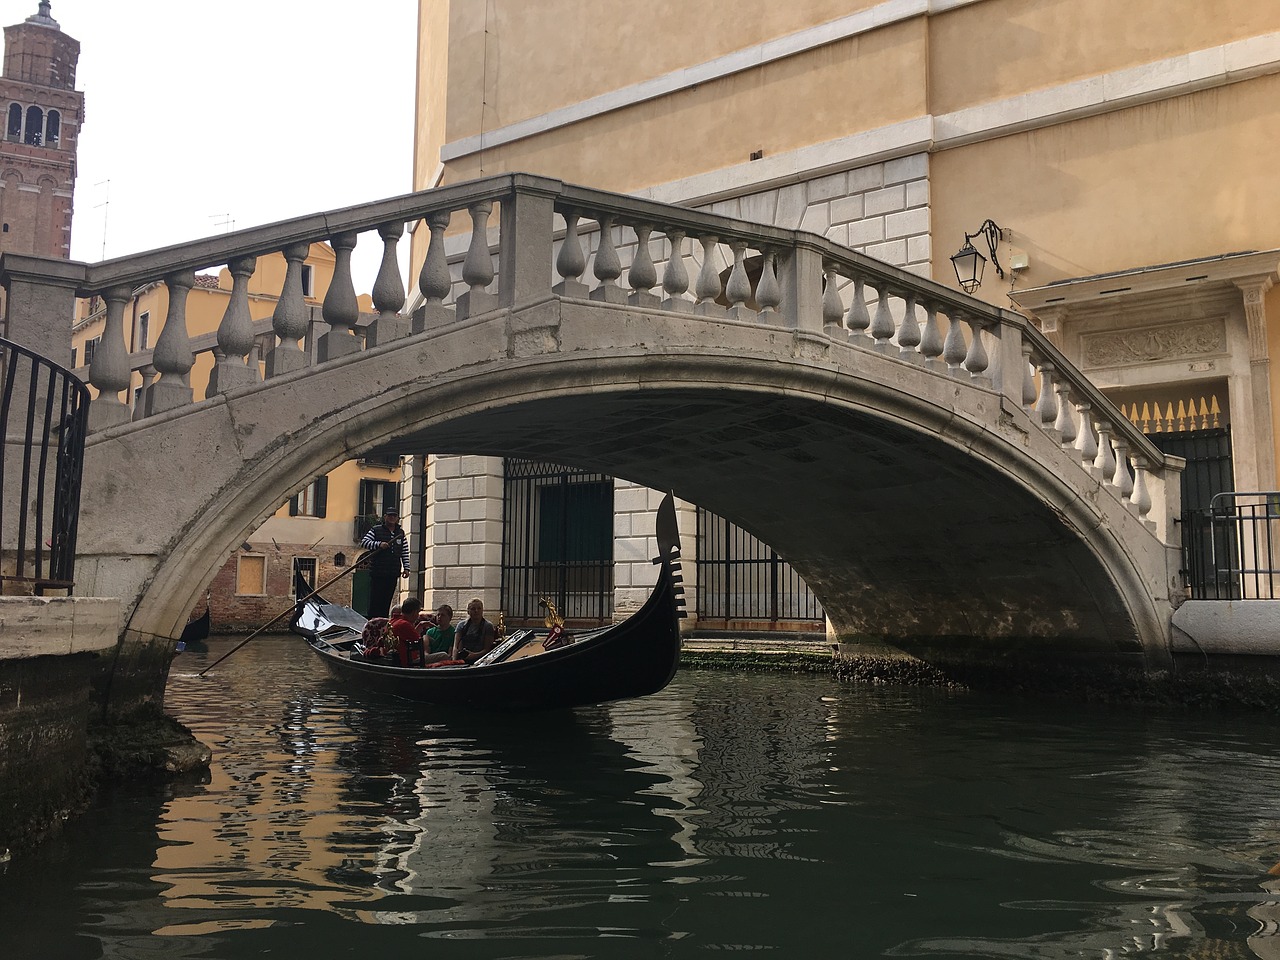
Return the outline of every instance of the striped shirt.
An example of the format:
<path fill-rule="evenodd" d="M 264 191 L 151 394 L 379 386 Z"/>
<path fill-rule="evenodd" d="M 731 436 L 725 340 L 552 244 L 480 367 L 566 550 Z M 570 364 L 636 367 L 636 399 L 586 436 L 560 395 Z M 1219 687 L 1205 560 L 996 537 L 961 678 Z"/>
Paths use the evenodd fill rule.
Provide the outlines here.
<path fill-rule="evenodd" d="M 379 544 L 389 542 L 393 544 L 390 552 L 395 550 L 398 544 L 400 559 L 400 570 L 405 572 L 409 571 L 409 546 L 403 527 L 398 526 L 393 532 L 384 524 L 377 524 L 365 533 L 360 545 L 367 550 L 376 550 L 374 566 L 375 570 L 384 565 L 388 568 L 380 572 L 387 573 L 392 573 L 391 564 L 384 560 L 377 562 L 384 551 L 379 549 Z"/>

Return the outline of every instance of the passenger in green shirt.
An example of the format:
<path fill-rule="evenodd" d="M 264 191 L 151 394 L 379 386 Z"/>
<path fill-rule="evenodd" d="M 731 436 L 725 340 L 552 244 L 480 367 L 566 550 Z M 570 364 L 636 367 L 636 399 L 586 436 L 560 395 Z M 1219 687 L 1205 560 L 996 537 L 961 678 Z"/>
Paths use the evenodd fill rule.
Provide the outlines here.
<path fill-rule="evenodd" d="M 436 625 L 429 628 L 425 635 L 428 645 L 428 653 L 439 653 L 450 654 L 454 640 L 454 628 L 452 624 L 453 608 L 445 603 L 437 609 Z"/>

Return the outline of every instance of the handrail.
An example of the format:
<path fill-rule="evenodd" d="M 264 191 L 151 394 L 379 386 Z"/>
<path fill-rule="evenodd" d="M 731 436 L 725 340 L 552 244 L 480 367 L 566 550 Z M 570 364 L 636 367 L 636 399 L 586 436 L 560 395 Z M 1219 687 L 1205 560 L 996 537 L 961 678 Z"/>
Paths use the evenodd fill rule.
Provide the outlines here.
<path fill-rule="evenodd" d="M 1159 474 L 1170 464 L 1162 452 L 1089 381 L 1034 324 L 1020 314 L 994 306 L 805 231 L 760 224 L 527 174 L 509 173 L 351 207 L 327 211 L 95 264 L 61 264 L 65 283 L 74 284 L 78 295 L 113 294 L 119 299 L 127 289 L 159 279 L 189 289 L 188 273 L 271 253 L 331 238 L 339 248 L 338 265 L 346 291 L 324 306 L 324 319 L 339 334 L 319 357 L 324 361 L 359 348 L 354 336 L 357 324 L 349 266 L 356 233 L 392 230 L 383 239 L 398 237 L 402 224 L 426 221 L 433 233 L 419 284 L 433 283 L 437 308 L 453 280 L 436 243 L 439 222 L 434 215 L 472 210 L 472 233 L 462 280 L 475 294 L 458 318 L 513 304 L 507 287 L 496 300 L 483 294 L 495 275 L 487 262 L 496 251 L 502 261 L 505 239 L 496 243 L 486 223 L 490 203 L 502 203 L 500 235 L 511 231 L 513 256 L 548 256 L 553 243 L 559 241 L 551 219 L 552 210 L 569 219 L 629 226 L 644 231 L 677 231 L 708 242 L 772 254 L 778 263 L 805 261 L 809 266 L 792 278 L 797 285 L 783 310 L 801 311 L 804 327 L 860 343 L 897 351 L 896 337 L 887 315 L 861 331 L 841 326 L 838 313 L 833 320 L 828 310 L 843 310 L 840 296 L 827 297 L 828 279 L 853 280 L 875 289 L 880 300 L 905 297 L 947 317 L 951 328 L 968 326 L 973 357 L 958 361 L 950 344 L 947 356 L 928 355 L 934 361 L 946 360 L 948 372 L 972 374 L 979 383 L 994 384 L 979 342 L 983 330 L 999 341 L 1006 332 L 1012 345 L 999 362 L 1002 392 L 1011 397 L 1039 391 L 1048 397 L 1042 406 L 1045 426 L 1052 427 L 1055 391 L 1087 405 L 1134 460 L 1133 477 L 1109 477 L 1127 498 L 1123 485 L 1139 483 L 1138 466 Z M 170 392 L 184 386 L 192 346 L 183 335 L 154 347 L 156 364 Z M 100 349 L 91 381 L 112 398 L 129 372 L 118 332 L 109 350 Z M 277 310 L 277 331 L 288 354 L 297 338 L 296 309 L 286 305 Z M 28 277 L 54 268 L 7 255 L 0 263 L 0 273 L 21 271 Z M 518 269 L 523 297 L 543 294 L 530 288 L 548 265 L 527 263 Z M 401 300 L 385 293 L 380 316 L 392 321 L 404 300 L 401 279 L 391 277 L 384 291 L 400 286 Z M 1008 382 L 1023 375 L 1019 366 L 1033 370 L 1039 385 Z M 431 320 L 415 321 L 414 331 L 441 320 L 438 309 Z M 283 356 L 273 375 L 290 368 L 290 357 Z M 169 396 L 154 406 L 157 412 L 178 401 Z M 746 282 L 739 255 L 737 290 Z M 529 221 L 516 225 L 524 210 L 534 211 Z M 531 247 L 513 239 L 517 236 L 537 239 Z M 612 296 L 626 291 L 615 287 L 597 292 Z M 400 335 L 379 330 L 373 341 L 381 344 L 385 335 Z M 956 336 L 959 351 L 964 353 L 964 338 Z M 512 278 L 505 263 L 498 271 Z M 240 336 L 253 336 L 246 326 Z"/>
<path fill-rule="evenodd" d="M 87 387 L 69 370 L 12 341 L 0 337 L 0 376 L 0 424 L 5 434 L 0 459 L 0 556 L 0 583 L 24 583 L 38 595 L 48 588 L 71 590 L 73 586 L 84 446 L 87 435 L 90 397 Z"/>

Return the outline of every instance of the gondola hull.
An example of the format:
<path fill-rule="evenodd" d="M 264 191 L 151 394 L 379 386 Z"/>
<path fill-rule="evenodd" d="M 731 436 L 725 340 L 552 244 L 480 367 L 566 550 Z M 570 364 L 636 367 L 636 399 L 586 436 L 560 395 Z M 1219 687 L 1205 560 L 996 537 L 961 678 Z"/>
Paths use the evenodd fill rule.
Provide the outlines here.
<path fill-rule="evenodd" d="M 585 634 L 568 645 L 542 652 L 536 636 L 523 645 L 535 654 L 469 666 L 401 667 L 366 661 L 356 654 L 361 617 L 341 625 L 340 609 L 313 600 L 299 606 L 293 625 L 336 679 L 368 691 L 438 705 L 494 710 L 537 710 L 558 709 L 650 695 L 666 686 L 676 671 L 680 652 L 679 620 L 683 615 L 683 593 L 679 568 L 678 538 L 674 532 L 674 507 L 668 497 L 659 511 L 659 577 L 652 594 L 638 612 L 621 623 Z"/>

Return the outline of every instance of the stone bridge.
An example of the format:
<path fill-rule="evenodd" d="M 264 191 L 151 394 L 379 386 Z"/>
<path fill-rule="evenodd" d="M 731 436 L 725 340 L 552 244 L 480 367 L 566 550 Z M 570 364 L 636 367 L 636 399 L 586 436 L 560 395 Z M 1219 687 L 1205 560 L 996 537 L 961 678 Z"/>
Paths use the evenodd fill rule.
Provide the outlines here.
<path fill-rule="evenodd" d="M 215 572 L 248 534 L 309 479 L 366 451 L 468 453 L 539 458 L 601 471 L 675 493 L 725 516 L 773 546 L 812 585 L 840 642 L 889 645 L 925 655 L 1042 654 L 1167 663 L 1172 609 L 1182 592 L 1177 531 L 1180 461 L 1162 456 L 1027 319 L 809 235 L 513 173 L 91 265 L 6 256 L 11 332 L 64 326 L 73 296 L 101 295 L 107 303 L 107 328 L 91 364 L 93 427 L 86 453 L 77 594 L 122 598 L 122 651 L 144 685 L 162 684 L 174 637 Z M 206 399 L 191 396 L 192 348 L 182 313 L 195 271 L 227 264 L 236 283 L 218 337 L 217 368 Z M 157 374 L 134 418 L 121 400 L 131 369 L 123 334 L 123 307 L 138 284 L 160 280 L 170 287 L 169 314 L 151 361 Z M 262 378 L 244 291 L 257 256 L 279 250 L 289 261 Z M 338 265 L 322 312 L 327 329 L 308 353 L 299 266 L 310 242 L 333 245 Z M 379 314 L 361 337 L 350 260 L 358 234 L 372 230 L 386 246 L 372 295 Z M 405 224 L 421 231 L 420 305 L 409 316 L 395 252 Z"/>

